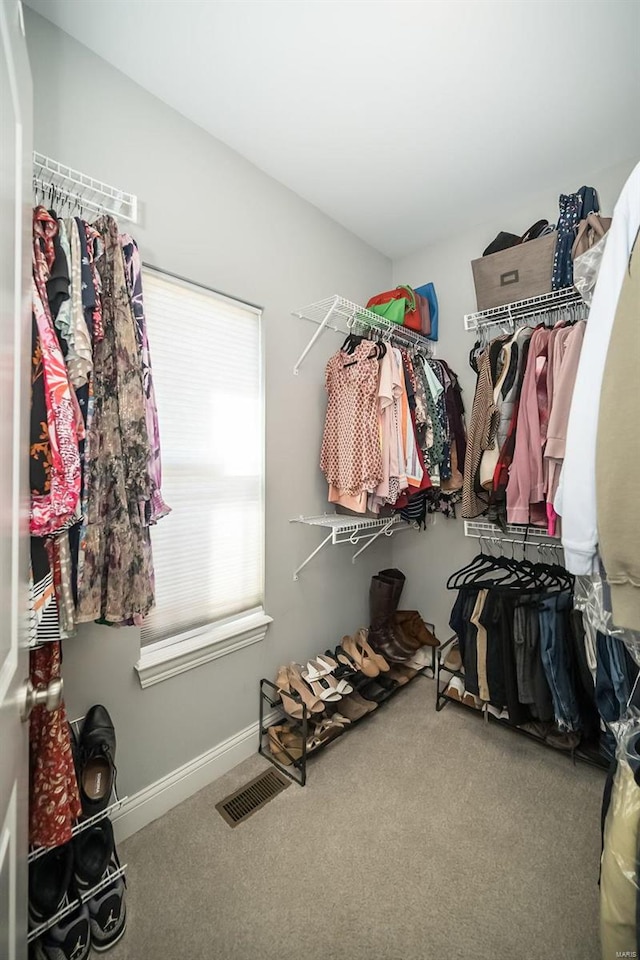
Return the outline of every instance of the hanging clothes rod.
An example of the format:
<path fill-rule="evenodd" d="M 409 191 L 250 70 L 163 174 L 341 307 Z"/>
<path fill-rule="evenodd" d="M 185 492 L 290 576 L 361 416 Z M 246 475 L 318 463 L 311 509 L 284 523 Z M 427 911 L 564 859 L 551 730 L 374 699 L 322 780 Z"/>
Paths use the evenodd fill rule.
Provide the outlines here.
<path fill-rule="evenodd" d="M 508 524 L 504 530 L 489 521 L 472 521 L 464 520 L 464 532 L 465 536 L 489 541 L 495 543 L 508 543 L 528 546 L 562 548 L 559 538 L 550 536 L 544 529 L 529 526 Z M 532 537 L 537 539 L 528 539 Z"/>
<path fill-rule="evenodd" d="M 35 197 L 47 205 L 66 204 L 73 208 L 93 214 L 109 214 L 120 220 L 137 223 L 138 210 L 137 196 L 105 183 L 38 152 L 33 152 L 33 188 Z"/>
<path fill-rule="evenodd" d="M 323 332 L 328 329 L 347 335 L 351 333 L 366 335 L 378 335 L 382 340 L 404 348 L 419 349 L 427 356 L 434 356 L 434 343 L 423 336 L 407 328 L 392 322 L 361 306 L 338 295 L 334 295 L 293 312 L 294 317 L 308 320 L 318 325 L 318 329 L 314 333 L 295 364 L 293 373 L 297 375 L 304 360 Z"/>
<path fill-rule="evenodd" d="M 496 325 L 510 325 L 512 329 L 516 325 L 520 325 L 542 315 L 551 315 L 570 309 L 575 315 L 575 319 L 586 319 L 589 308 L 575 288 L 569 287 L 527 299 L 506 304 L 481 311 L 465 315 L 464 320 L 465 331 L 478 332 L 484 328 Z"/>

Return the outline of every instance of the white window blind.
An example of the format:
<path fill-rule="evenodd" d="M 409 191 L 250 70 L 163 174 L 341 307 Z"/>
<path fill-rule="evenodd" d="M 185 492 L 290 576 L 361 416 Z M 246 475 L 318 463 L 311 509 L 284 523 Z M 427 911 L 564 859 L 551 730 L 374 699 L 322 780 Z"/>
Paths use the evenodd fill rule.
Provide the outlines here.
<path fill-rule="evenodd" d="M 142 627 L 142 645 L 183 638 L 214 623 L 263 605 L 264 508 L 263 503 L 263 397 L 261 379 L 260 311 L 241 303 L 151 269 L 143 269 L 143 290 L 159 419 L 163 474 L 162 493 L 172 512 L 151 529 L 156 585 L 156 606 Z"/>

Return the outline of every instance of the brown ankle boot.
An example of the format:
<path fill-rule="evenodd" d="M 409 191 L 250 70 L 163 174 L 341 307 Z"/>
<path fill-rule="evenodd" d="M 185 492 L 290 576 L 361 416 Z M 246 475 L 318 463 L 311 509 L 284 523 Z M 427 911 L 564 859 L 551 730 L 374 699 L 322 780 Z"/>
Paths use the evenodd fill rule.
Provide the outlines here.
<path fill-rule="evenodd" d="M 418 611 L 397 611 L 394 618 L 394 624 L 396 621 L 407 639 L 408 643 L 414 645 L 414 649 L 418 649 L 423 646 L 437 647 L 441 644 L 432 632 L 426 625 Z"/>

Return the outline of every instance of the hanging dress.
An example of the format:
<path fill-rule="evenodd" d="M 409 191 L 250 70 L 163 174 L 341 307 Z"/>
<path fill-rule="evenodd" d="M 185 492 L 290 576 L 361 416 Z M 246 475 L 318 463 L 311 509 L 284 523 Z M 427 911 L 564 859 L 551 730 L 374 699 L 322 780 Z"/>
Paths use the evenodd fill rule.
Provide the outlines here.
<path fill-rule="evenodd" d="M 321 451 L 320 466 L 330 487 L 330 494 L 346 495 L 357 499 L 359 512 L 365 512 L 367 493 L 374 491 L 383 477 L 382 454 L 378 420 L 378 382 L 379 366 L 377 356 L 372 356 L 373 344 L 366 340 L 357 346 L 352 354 L 340 351 L 330 358 L 325 370 L 325 386 L 329 396 Z"/>

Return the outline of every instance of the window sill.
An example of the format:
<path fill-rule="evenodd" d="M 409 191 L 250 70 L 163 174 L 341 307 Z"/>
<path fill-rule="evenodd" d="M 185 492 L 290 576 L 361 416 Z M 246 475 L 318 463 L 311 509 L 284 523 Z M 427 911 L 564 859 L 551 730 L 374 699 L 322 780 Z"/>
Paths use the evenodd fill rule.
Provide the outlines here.
<path fill-rule="evenodd" d="M 135 667 L 142 688 L 146 688 L 255 643 L 264 639 L 272 619 L 260 608 L 173 640 L 164 640 L 142 648 L 140 658 Z"/>

